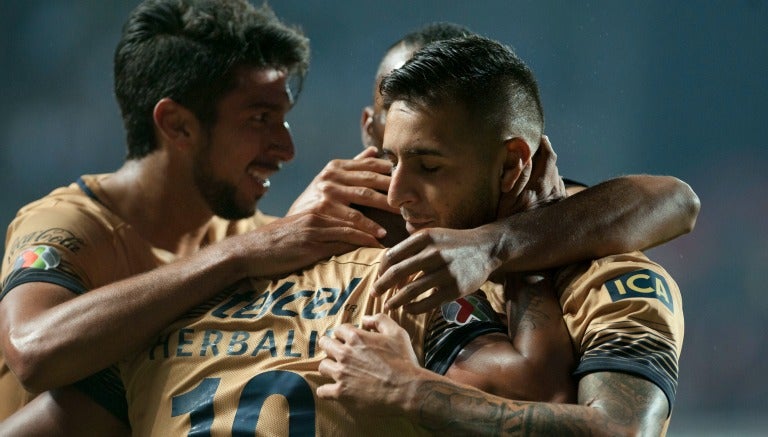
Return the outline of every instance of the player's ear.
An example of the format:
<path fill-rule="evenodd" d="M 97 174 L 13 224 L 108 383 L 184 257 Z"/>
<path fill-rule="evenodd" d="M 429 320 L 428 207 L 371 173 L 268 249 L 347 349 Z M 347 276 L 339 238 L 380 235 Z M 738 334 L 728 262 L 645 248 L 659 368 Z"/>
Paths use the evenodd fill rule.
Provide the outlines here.
<path fill-rule="evenodd" d="M 361 132 L 361 137 L 362 143 L 364 147 L 377 146 L 373 138 L 373 131 L 374 109 L 372 106 L 365 106 L 362 111 L 360 124 Z"/>
<path fill-rule="evenodd" d="M 501 191 L 506 193 L 512 190 L 520 178 L 524 176 L 526 168 L 531 165 L 531 148 L 524 138 L 516 137 L 505 141 L 504 145 L 506 150 L 506 156 L 501 173 Z"/>
<path fill-rule="evenodd" d="M 153 117 L 157 139 L 161 143 L 166 143 L 181 148 L 188 148 L 194 141 L 199 132 L 199 121 L 193 112 L 184 106 L 167 97 L 157 102 L 153 111 Z"/>

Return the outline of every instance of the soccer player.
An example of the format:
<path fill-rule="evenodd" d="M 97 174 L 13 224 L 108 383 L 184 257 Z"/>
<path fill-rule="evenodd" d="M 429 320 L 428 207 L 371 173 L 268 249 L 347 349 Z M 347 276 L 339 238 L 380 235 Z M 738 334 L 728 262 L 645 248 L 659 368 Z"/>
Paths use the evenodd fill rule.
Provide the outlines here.
<path fill-rule="evenodd" d="M 115 174 L 88 177 L 24 208 L 9 229 L 0 322 L 8 364 L 29 388 L 39 391 L 76 382 L 81 389 L 111 390 L 116 384 L 115 374 L 109 371 L 81 380 L 146 344 L 154 335 L 185 312 L 243 276 L 274 276 L 358 245 L 378 245 L 370 234 L 381 235 L 378 228 L 356 215 L 333 214 L 335 198 L 326 196 L 319 206 L 276 221 L 254 210 L 257 199 L 269 188 L 267 176 L 294 155 L 284 118 L 294 96 L 286 91 L 287 77 L 302 76 L 306 66 L 306 39 L 276 20 L 267 7 L 256 13 L 245 1 L 191 2 L 171 0 L 146 2 L 139 7 L 127 25 L 116 55 L 116 92 L 125 116 L 130 158 Z M 13 386 L 3 392 L 2 401 L 13 410 L 22 402 L 16 378 L 4 367 L 3 382 Z M 379 202 L 366 191 L 357 196 L 338 196 L 344 201 L 374 206 Z M 62 401 L 80 394 L 59 389 L 42 400 Z M 509 256 L 523 258 L 521 252 L 508 252 Z M 380 160 L 362 160 L 380 166 Z"/>
<path fill-rule="evenodd" d="M 467 231 L 457 232 L 434 229 L 421 233 L 394 248 L 382 264 L 382 279 L 374 285 L 380 293 L 423 269 L 432 272 L 420 282 L 412 284 L 392 302 L 400 302 L 426 292 L 438 281 L 442 286 L 432 302 L 450 299 L 472 291 L 485 280 L 495 267 L 520 271 L 558 266 L 566 263 L 649 248 L 691 231 L 699 210 L 699 199 L 687 184 L 673 176 L 629 175 L 605 181 L 549 208 L 535 209 Z M 338 201 L 359 194 L 361 199 L 377 197 L 387 179 L 377 175 L 376 159 L 368 158 L 364 160 L 334 160 L 320 173 L 307 190 L 294 204 L 291 211 L 299 211 L 311 207 L 341 216 L 355 217 L 359 210 L 387 229 L 387 235 L 381 241 L 390 248 L 409 235 L 399 214 L 392 214 L 390 210 Z M 426 25 L 405 35 L 387 49 L 378 67 L 373 86 L 372 105 L 363 108 L 360 124 L 362 143 L 371 150 L 381 150 L 387 111 L 383 106 L 379 85 L 383 77 L 409 59 L 418 49 L 431 42 L 475 34 L 469 28 L 451 23 L 439 22 Z M 539 203 L 541 194 L 557 190 L 565 182 L 568 194 L 574 194 L 585 189 L 580 183 L 561 178 L 548 168 L 555 165 L 556 157 L 545 135 L 525 174 L 530 182 L 516 186 L 518 209 L 526 209 Z M 367 183 L 375 189 L 362 189 Z M 410 257 L 419 252 L 421 257 Z"/>
<path fill-rule="evenodd" d="M 553 279 L 577 361 L 574 377 L 578 379 L 578 406 L 504 399 L 455 382 L 450 373 L 445 376 L 424 370 L 410 355 L 391 353 L 409 347 L 402 329 L 382 314 L 359 328 L 348 325 L 336 329 L 335 338 L 324 338 L 319 346 L 330 356 L 320 366 L 321 374 L 335 378 L 335 382 L 318 388 L 318 395 L 368 409 L 376 409 L 400 417 L 404 415 L 434 432 L 465 434 L 546 435 L 663 435 L 674 404 L 679 356 L 683 339 L 683 316 L 680 290 L 666 271 L 637 251 L 572 265 L 557 271 Z M 451 227 L 457 223 L 476 225 L 482 222 L 481 210 L 490 218 L 503 192 L 511 190 L 534 150 L 544 127 L 536 82 L 527 66 L 507 47 L 486 38 L 474 36 L 427 45 L 402 67 L 385 78 L 381 86 L 388 115 L 383 152 L 394 164 L 389 194 L 390 205 L 399 207 L 411 231 L 432 227 Z M 465 367 L 479 371 L 488 371 L 481 360 Z"/>
<path fill-rule="evenodd" d="M 79 381 L 145 345 L 154 335 L 194 305 L 201 303 L 240 278 L 285 273 L 360 246 L 379 246 L 376 231 L 361 224 L 308 210 L 279 220 L 257 211 L 256 202 L 269 191 L 269 177 L 294 156 L 294 146 L 285 118 L 293 105 L 298 87 L 308 67 L 309 42 L 302 34 L 280 22 L 266 5 L 258 10 L 244 0 L 193 1 L 179 0 L 150 0 L 140 5 L 126 24 L 114 58 L 115 91 L 125 122 L 128 149 L 125 164 L 113 174 L 87 175 L 22 208 L 8 228 L 2 271 L 3 286 L 0 304 L 0 334 L 3 357 L 0 373 L 0 419 L 27 402 L 32 394 L 22 390 L 19 380 L 33 393 Z M 107 374 L 77 384 L 101 383 L 115 377 Z"/>

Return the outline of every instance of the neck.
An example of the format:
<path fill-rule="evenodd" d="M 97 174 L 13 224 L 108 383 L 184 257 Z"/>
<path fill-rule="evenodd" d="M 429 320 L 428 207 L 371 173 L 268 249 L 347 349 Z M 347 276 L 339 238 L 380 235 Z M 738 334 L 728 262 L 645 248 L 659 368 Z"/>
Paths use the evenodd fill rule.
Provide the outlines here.
<path fill-rule="evenodd" d="M 141 159 L 127 161 L 121 168 L 102 183 L 102 187 L 107 197 L 107 202 L 114 213 L 120 217 L 152 245 L 180 255 L 188 254 L 197 250 L 203 242 L 208 226 L 213 214 L 195 190 L 191 175 L 172 165 L 167 156 L 160 150 Z"/>

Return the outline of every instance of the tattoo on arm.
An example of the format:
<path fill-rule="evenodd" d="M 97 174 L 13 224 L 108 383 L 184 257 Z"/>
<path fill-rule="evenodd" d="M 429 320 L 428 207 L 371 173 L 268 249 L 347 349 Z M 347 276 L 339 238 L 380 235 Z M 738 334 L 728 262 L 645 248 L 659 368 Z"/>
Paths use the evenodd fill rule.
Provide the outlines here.
<path fill-rule="evenodd" d="M 542 290 L 532 285 L 524 284 L 522 280 L 516 280 L 514 284 L 515 289 L 506 291 L 508 296 L 514 297 L 508 300 L 509 304 L 507 308 L 509 328 L 514 331 L 534 330 L 543 323 L 552 321 L 546 310 L 544 293 L 551 291 L 547 290 Z"/>
<path fill-rule="evenodd" d="M 501 431 L 511 426 L 504 421 L 515 422 L 515 418 L 523 416 L 524 410 L 511 413 L 502 402 L 497 402 L 482 392 L 463 388 L 442 382 L 429 382 L 424 388 L 425 395 L 421 401 L 418 410 L 418 418 L 420 423 L 431 431 L 448 431 L 455 433 L 469 435 L 480 432 L 486 435 L 501 435 Z M 512 424 L 512 430 L 517 432 L 522 420 L 516 419 L 517 424 Z"/>
<path fill-rule="evenodd" d="M 642 378 L 614 372 L 598 372 L 584 376 L 580 382 L 579 389 L 579 403 L 592 406 L 603 411 L 606 418 L 610 418 L 612 427 L 634 427 L 653 428 L 658 427 L 657 433 L 661 432 L 661 428 L 666 418 L 668 403 L 665 395 L 656 385 Z"/>
<path fill-rule="evenodd" d="M 442 381 L 428 381 L 419 392 L 424 394 L 416 401 L 417 421 L 430 431 L 448 433 L 452 435 L 527 436 L 549 435 L 566 436 L 599 435 L 627 435 L 640 433 L 644 435 L 657 435 L 661 433 L 666 416 L 666 398 L 659 388 L 644 379 L 624 374 L 608 372 L 600 372 L 585 376 L 580 383 L 579 405 L 516 401 L 493 396 L 473 388 L 469 388 Z"/>
<path fill-rule="evenodd" d="M 547 435 L 567 436 L 585 435 L 590 432 L 590 424 L 588 418 L 576 416 L 563 405 L 557 404 L 520 402 L 494 397 L 473 389 L 467 389 L 442 382 L 428 383 L 424 388 L 425 395 L 419 406 L 418 420 L 424 427 L 433 432 L 446 432 L 452 435 L 524 436 Z"/>

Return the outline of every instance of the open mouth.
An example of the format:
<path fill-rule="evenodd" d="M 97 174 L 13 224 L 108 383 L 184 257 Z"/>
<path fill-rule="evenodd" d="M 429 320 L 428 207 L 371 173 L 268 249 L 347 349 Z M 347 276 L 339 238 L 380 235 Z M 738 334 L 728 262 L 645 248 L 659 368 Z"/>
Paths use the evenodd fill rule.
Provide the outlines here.
<path fill-rule="evenodd" d="M 269 188 L 271 184 L 269 177 L 273 174 L 280 170 L 280 165 L 262 164 L 253 164 L 248 167 L 247 172 L 252 179 L 259 185 L 263 188 Z"/>

